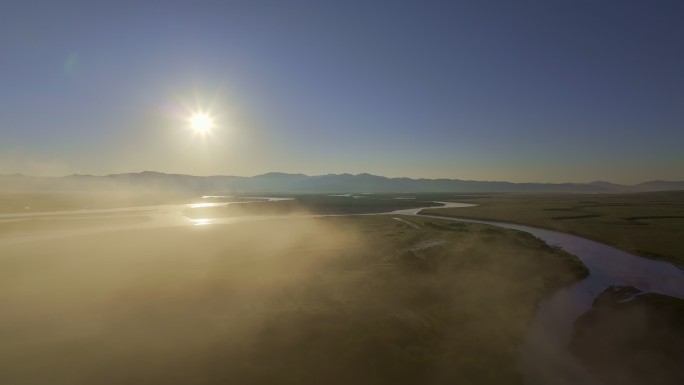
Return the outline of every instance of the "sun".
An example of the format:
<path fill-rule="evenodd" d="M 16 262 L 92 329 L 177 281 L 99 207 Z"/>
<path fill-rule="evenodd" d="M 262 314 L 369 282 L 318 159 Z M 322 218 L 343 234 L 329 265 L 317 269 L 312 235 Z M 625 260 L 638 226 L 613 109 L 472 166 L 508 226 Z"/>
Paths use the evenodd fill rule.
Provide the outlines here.
<path fill-rule="evenodd" d="M 206 134 L 210 132 L 215 126 L 214 119 L 210 114 L 203 112 L 197 112 L 192 114 L 189 118 L 190 126 L 194 131 L 195 133 L 202 134 Z"/>

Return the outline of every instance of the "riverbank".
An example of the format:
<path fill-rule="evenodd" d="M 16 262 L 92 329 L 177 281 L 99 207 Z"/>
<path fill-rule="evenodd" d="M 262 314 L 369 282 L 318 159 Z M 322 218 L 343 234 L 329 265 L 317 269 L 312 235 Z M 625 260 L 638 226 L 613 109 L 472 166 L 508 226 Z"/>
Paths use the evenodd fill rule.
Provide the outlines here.
<path fill-rule="evenodd" d="M 576 320 L 569 349 L 584 365 L 606 385 L 638 385 L 642 384 L 677 385 L 684 383 L 684 299 L 654 293 L 644 292 L 629 286 L 611 286 L 603 292 L 594 300 L 592 308 Z"/>
<path fill-rule="evenodd" d="M 609 195 L 605 194 L 510 194 L 484 195 L 472 197 L 467 201 L 478 205 L 460 210 L 424 210 L 425 214 L 515 223 L 553 230 L 576 235 L 610 245 L 628 252 L 650 258 L 663 260 L 680 265 L 684 265 L 684 241 L 681 236 L 684 232 L 684 192 L 664 192 L 662 193 L 620 194 Z"/>
<path fill-rule="evenodd" d="M 596 296 L 612 285 L 629 285 L 643 290 L 684 299 L 684 273 L 675 265 L 665 262 L 643 258 L 595 241 L 569 234 L 517 224 L 492 221 L 457 218 L 450 218 L 455 221 L 487 224 L 522 231 L 533 235 L 549 244 L 562 249 L 578 257 L 590 270 L 590 276 L 575 284 L 562 288 L 540 303 L 521 351 L 521 365 L 528 385 L 570 385 L 579 384 L 592 385 L 598 383 L 586 369 L 567 349 L 570 342 L 575 320 L 590 308 Z M 428 216 L 432 218 L 444 218 L 439 216 Z"/>

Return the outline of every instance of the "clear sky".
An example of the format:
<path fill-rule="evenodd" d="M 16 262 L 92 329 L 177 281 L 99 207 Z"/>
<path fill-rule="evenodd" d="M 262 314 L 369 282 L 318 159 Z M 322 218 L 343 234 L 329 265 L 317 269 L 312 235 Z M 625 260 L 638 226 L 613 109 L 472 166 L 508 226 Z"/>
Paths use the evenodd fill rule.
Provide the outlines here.
<path fill-rule="evenodd" d="M 74 173 L 102 174 L 148 170 L 196 174 L 252 175 L 273 171 L 314 174 L 365 172 L 388 176 L 548 182 L 606 180 L 625 184 L 655 179 L 684 180 L 684 2 L 676 0 L 462 1 L 156 1 L 4 1 L 0 7 L 0 173 L 59 175 Z M 197 109 L 212 112 L 217 125 L 210 135 L 198 136 L 188 126 L 187 116 Z"/>

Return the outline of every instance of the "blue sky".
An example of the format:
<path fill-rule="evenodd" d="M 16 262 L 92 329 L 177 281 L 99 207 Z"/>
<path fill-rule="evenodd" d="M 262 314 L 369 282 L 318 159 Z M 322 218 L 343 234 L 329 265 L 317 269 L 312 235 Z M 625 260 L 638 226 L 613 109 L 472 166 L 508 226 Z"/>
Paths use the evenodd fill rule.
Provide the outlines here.
<path fill-rule="evenodd" d="M 273 171 L 313 174 L 366 172 L 389 176 L 549 182 L 606 180 L 627 183 L 656 179 L 684 179 L 684 3 L 677 1 L 252 1 L 121 1 L 117 2 L 75 1 L 4 1 L 0 11 L 0 173 L 18 172 L 47 175 L 78 173 L 102 174 L 148 170 L 197 174 L 253 175 Z M 187 117 L 195 109 L 211 110 L 218 122 L 212 134 L 201 138 L 188 129 Z"/>

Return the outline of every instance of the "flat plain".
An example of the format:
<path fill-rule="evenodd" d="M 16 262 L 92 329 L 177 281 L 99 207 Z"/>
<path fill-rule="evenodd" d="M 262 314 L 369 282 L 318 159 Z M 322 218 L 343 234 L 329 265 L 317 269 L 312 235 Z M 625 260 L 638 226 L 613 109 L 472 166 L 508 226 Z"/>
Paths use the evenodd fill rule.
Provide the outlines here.
<path fill-rule="evenodd" d="M 518 368 L 519 348 L 539 301 L 559 288 L 583 278 L 588 272 L 577 258 L 547 245 L 528 234 L 488 226 L 417 217 L 384 215 L 312 218 L 288 217 L 235 224 L 110 231 L 73 237 L 41 240 L 0 246 L 0 308 L 4 309 L 0 327 L 0 383 L 101 384 L 141 383 L 160 384 L 278 383 L 283 384 L 446 384 L 456 378 L 466 383 L 493 384 L 521 384 L 523 380 Z M 25 227 L 4 236 L 33 230 Z M 38 232 L 46 231 L 50 224 L 45 222 Z"/>
<path fill-rule="evenodd" d="M 478 205 L 464 208 L 422 211 L 426 214 L 490 220 L 523 224 L 550 229 L 577 235 L 611 245 L 640 256 L 665 260 L 684 266 L 684 191 L 631 194 L 485 194 L 465 196 L 442 196 L 443 199 L 473 203 Z"/>

